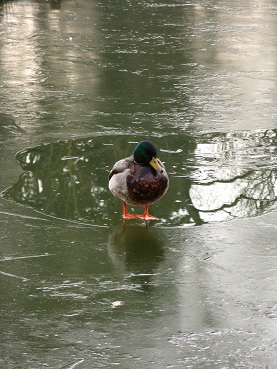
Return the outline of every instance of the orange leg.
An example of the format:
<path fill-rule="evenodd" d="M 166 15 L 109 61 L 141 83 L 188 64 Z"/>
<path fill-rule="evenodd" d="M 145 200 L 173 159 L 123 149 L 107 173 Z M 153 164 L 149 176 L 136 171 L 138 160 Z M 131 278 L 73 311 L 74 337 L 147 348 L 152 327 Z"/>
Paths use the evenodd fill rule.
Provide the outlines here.
<path fill-rule="evenodd" d="M 149 213 L 149 205 L 146 205 L 145 211 L 144 213 L 140 215 L 141 214 L 132 214 L 127 211 L 126 203 L 123 200 L 123 218 L 126 219 L 135 219 L 152 220 L 157 220 L 157 217 L 153 216 L 152 217 Z"/>
<path fill-rule="evenodd" d="M 140 219 L 149 220 L 157 220 L 158 218 L 149 214 L 149 205 L 146 205 L 145 212 L 141 215 L 139 217 Z"/>
<path fill-rule="evenodd" d="M 123 200 L 122 204 L 123 202 L 123 218 L 126 219 L 137 219 L 139 215 L 129 213 L 126 206 L 126 204 Z"/>

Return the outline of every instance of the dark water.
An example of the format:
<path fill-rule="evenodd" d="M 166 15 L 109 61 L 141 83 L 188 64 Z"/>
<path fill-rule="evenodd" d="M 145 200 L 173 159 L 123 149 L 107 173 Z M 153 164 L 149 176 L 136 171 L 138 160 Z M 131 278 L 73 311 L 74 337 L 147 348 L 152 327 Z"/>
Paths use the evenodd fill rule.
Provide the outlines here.
<path fill-rule="evenodd" d="M 191 224 L 200 224 L 211 221 L 220 221 L 251 216 L 256 216 L 276 208 L 277 147 L 275 130 L 260 130 L 249 132 L 243 132 L 228 134 L 207 134 L 192 138 L 188 136 L 170 136 L 155 140 L 160 148 L 160 154 L 169 170 L 170 180 L 170 189 L 165 199 L 160 201 L 156 206 L 160 220 L 155 226 L 183 226 Z M 111 226 L 119 223 L 121 210 L 119 207 L 120 201 L 113 199 L 107 187 L 107 172 L 113 167 L 114 158 L 125 158 L 132 152 L 134 143 L 126 138 L 118 138 L 114 144 L 114 136 L 99 136 L 94 138 L 63 141 L 42 145 L 19 152 L 16 157 L 24 172 L 16 183 L 3 193 L 5 198 L 10 198 L 22 204 L 31 206 L 44 213 L 60 218 L 81 221 L 86 221 L 90 224 L 102 226 Z"/>
<path fill-rule="evenodd" d="M 276 94 L 277 7 L 274 1 L 202 1 L 195 3 L 184 1 L 29 1 L 0 1 L 0 145 L 1 149 L 0 246 L 1 309 L 0 368 L 119 368 L 272 369 L 277 366 L 277 334 L 276 261 L 277 133 Z M 159 221 L 122 221 L 121 203 L 108 192 L 107 175 L 115 161 L 130 154 L 138 141 L 147 138 L 154 142 L 170 176 L 169 193 L 150 209 Z"/>

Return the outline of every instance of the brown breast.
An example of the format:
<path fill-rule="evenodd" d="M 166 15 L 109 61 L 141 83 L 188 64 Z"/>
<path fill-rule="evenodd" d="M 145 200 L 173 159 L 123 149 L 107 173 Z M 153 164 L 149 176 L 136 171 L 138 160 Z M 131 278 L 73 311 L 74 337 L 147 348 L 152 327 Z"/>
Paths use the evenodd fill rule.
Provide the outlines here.
<path fill-rule="evenodd" d="M 141 205 L 145 205 L 150 204 L 158 200 L 164 194 L 167 189 L 168 184 L 168 180 L 165 175 L 157 171 L 150 166 L 142 166 L 135 163 L 131 171 L 131 174 L 127 176 L 127 187 L 130 198 L 134 201 Z"/>

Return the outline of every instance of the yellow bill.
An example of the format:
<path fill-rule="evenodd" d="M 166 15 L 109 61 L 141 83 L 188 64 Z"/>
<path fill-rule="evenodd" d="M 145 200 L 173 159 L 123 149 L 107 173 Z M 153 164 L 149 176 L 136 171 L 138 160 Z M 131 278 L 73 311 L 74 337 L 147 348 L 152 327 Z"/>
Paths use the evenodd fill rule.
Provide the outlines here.
<path fill-rule="evenodd" d="M 157 158 L 153 157 L 152 156 L 152 160 L 149 163 L 154 169 L 160 172 L 164 171 L 163 170 L 163 169 L 159 163 L 158 162 Z"/>

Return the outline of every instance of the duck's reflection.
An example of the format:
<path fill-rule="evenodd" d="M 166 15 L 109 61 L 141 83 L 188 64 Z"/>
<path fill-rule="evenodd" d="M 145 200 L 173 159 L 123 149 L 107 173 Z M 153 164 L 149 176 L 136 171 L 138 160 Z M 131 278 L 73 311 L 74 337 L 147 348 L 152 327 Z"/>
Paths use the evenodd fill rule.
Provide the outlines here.
<path fill-rule="evenodd" d="M 148 285 L 148 282 L 152 279 L 159 264 L 163 260 L 164 254 L 164 244 L 162 238 L 157 235 L 157 230 L 142 226 L 134 226 L 129 223 L 127 227 L 123 224 L 122 228 L 118 228 L 111 233 L 108 242 L 108 253 L 117 271 L 121 276 L 126 278 L 126 276 L 131 278 L 141 285 Z"/>
<path fill-rule="evenodd" d="M 218 221 L 259 215 L 277 207 L 277 156 L 276 143 L 277 131 L 260 131 L 225 134 L 221 133 L 198 136 L 194 141 L 186 136 L 162 138 L 157 144 L 161 151 L 166 165 L 169 169 L 170 187 L 166 196 L 156 206 L 155 211 L 163 223 L 169 226 L 181 226 L 185 224 L 202 224 L 203 222 Z M 96 225 L 112 225 L 118 223 L 121 217 L 121 203 L 111 195 L 108 189 L 108 173 L 115 159 L 129 155 L 134 145 L 134 140 L 121 136 L 117 138 L 107 136 L 90 139 L 81 139 L 57 142 L 30 148 L 18 153 L 16 157 L 24 171 L 17 182 L 4 192 L 4 196 L 48 214 L 66 219 L 87 221 Z"/>

